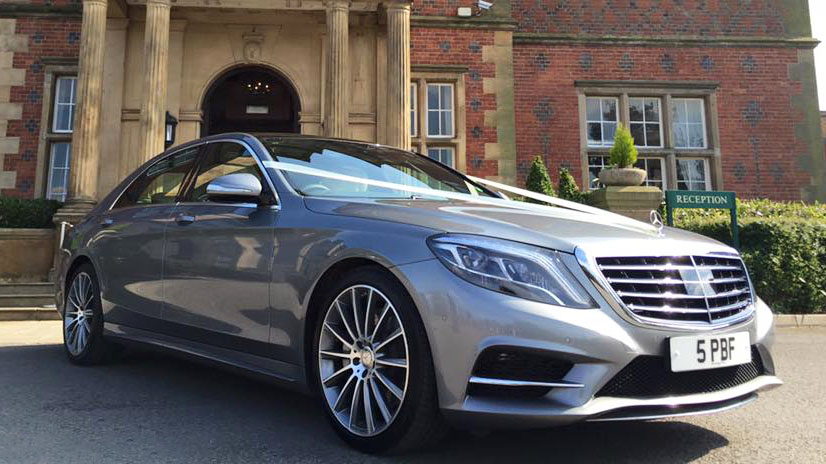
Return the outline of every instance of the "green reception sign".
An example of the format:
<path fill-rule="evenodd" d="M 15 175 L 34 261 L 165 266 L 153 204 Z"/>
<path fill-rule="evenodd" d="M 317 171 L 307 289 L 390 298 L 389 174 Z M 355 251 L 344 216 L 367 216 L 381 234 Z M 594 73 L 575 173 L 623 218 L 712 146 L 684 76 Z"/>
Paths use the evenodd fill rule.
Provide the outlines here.
<path fill-rule="evenodd" d="M 739 230 L 737 222 L 735 192 L 704 191 L 666 190 L 667 224 L 673 227 L 673 223 L 674 209 L 679 208 L 724 209 L 729 209 L 731 216 L 732 235 L 734 246 L 739 249 L 740 245 L 739 240 Z"/>

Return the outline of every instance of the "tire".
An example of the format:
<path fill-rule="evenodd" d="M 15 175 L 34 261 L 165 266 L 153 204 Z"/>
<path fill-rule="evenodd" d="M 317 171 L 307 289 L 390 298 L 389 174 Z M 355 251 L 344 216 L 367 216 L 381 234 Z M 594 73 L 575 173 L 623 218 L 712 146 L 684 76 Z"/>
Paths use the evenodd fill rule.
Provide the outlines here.
<path fill-rule="evenodd" d="M 84 263 L 77 267 L 72 274 L 65 293 L 63 325 L 64 350 L 70 362 L 74 364 L 86 366 L 100 364 L 111 359 L 118 350 L 103 339 L 103 316 L 101 304 L 99 283 L 93 266 L 89 263 Z"/>
<path fill-rule="evenodd" d="M 376 267 L 362 267 L 348 273 L 327 288 L 321 289 L 324 293 L 318 310 L 310 359 L 313 385 L 331 424 L 340 437 L 351 446 L 365 453 L 400 453 L 433 444 L 445 435 L 447 428 L 439 412 L 434 369 L 425 330 L 414 303 L 402 285 L 384 269 Z M 358 400 L 352 397 L 359 391 Z"/>

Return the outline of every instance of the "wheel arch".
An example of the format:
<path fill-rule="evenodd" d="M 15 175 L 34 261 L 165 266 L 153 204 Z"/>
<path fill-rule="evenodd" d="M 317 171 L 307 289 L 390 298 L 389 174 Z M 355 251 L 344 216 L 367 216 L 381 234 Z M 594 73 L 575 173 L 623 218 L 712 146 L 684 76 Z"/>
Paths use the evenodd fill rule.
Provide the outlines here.
<path fill-rule="evenodd" d="M 68 266 L 66 271 L 62 279 L 62 284 L 61 301 L 60 300 L 61 315 L 65 310 L 65 300 L 69 285 L 71 284 L 70 280 L 77 269 L 82 265 L 87 263 L 90 264 L 98 277 L 99 275 L 97 268 L 90 256 L 83 254 L 79 254 L 72 258 L 71 262 Z M 100 281 L 98 279 L 98 285 L 100 285 Z"/>
<path fill-rule="evenodd" d="M 313 346 L 314 331 L 318 318 L 322 315 L 321 300 L 323 300 L 325 287 L 347 273 L 360 268 L 373 268 L 381 271 L 396 281 L 404 290 L 416 310 L 417 314 L 424 325 L 423 317 L 417 302 L 405 283 L 404 279 L 399 278 L 392 268 L 385 265 L 378 261 L 369 258 L 359 257 L 348 257 L 334 263 L 325 270 L 317 281 L 311 292 L 306 309 L 306 314 L 303 332 L 303 349 L 304 373 L 307 386 L 312 390 L 315 380 L 312 374 L 311 364 L 313 360 L 312 346 Z M 430 349 L 430 342 L 425 329 L 425 342 Z"/>

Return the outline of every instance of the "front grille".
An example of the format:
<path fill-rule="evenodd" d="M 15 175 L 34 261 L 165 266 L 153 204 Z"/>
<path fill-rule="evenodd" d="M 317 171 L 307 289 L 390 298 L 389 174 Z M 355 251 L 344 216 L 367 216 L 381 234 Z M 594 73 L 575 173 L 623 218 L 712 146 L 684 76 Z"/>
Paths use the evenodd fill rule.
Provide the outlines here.
<path fill-rule="evenodd" d="M 737 386 L 752 380 L 765 373 L 762 359 L 756 346 L 752 346 L 751 352 L 752 360 L 749 364 L 705 370 L 681 372 L 671 372 L 666 358 L 658 356 L 638 356 L 615 376 L 597 393 L 597 397 L 605 396 L 631 398 L 644 398 L 716 392 Z"/>
<path fill-rule="evenodd" d="M 654 257 L 619 257 L 597 258 L 597 264 L 600 270 L 627 309 L 636 316 L 647 320 L 692 323 L 705 322 L 711 324 L 733 317 L 747 310 L 752 303 L 752 293 L 743 261 L 737 257 L 703 255 L 699 256 Z"/>
<path fill-rule="evenodd" d="M 561 382 L 573 367 L 573 363 L 553 358 L 544 353 L 533 350 L 514 347 L 499 346 L 486 349 L 479 355 L 473 370 L 472 376 L 491 379 L 536 382 Z M 530 398 L 543 396 L 549 392 L 552 388 L 541 386 L 513 386 L 470 384 L 468 388 L 468 395 L 497 396 Z"/>

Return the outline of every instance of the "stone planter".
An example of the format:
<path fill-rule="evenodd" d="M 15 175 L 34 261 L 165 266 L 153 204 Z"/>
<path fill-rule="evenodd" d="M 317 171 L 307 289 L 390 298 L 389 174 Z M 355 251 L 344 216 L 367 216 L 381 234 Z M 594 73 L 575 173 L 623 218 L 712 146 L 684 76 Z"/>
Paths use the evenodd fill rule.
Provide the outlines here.
<path fill-rule="evenodd" d="M 49 272 L 53 264 L 55 247 L 56 233 L 55 229 L 20 229 L 0 228 L 0 282 L 42 282 L 48 280 Z"/>
<path fill-rule="evenodd" d="M 608 169 L 603 169 L 599 174 L 599 182 L 606 186 L 640 186 L 645 180 L 647 176 L 647 172 L 645 170 L 637 168 L 610 168 Z"/>
<path fill-rule="evenodd" d="M 650 223 L 650 214 L 652 210 L 658 209 L 663 199 L 663 193 L 658 187 L 636 186 L 627 186 L 623 187 L 611 186 L 594 191 L 588 198 L 588 204 L 603 209 L 641 221 Z"/>

